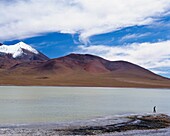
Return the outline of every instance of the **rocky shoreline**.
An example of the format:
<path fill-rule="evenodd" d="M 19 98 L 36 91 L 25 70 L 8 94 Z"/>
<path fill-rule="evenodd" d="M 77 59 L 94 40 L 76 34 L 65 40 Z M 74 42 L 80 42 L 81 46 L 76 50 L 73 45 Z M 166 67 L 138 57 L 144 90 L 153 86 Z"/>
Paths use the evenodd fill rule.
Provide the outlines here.
<path fill-rule="evenodd" d="M 146 132 L 149 131 L 149 133 L 154 133 L 156 134 L 157 132 L 168 131 L 165 129 L 169 129 L 170 125 L 170 116 L 163 114 L 147 114 L 145 115 L 140 115 L 120 116 L 114 117 L 100 118 L 86 121 L 74 122 L 66 123 L 62 124 L 34 125 L 28 126 L 26 125 L 6 127 L 0 127 L 0 135 L 7 136 L 43 136 L 72 135 L 117 135 L 115 136 L 127 134 L 127 136 L 129 132 L 132 133 L 132 131 L 136 131 L 140 133 L 142 136 L 142 132 Z"/>

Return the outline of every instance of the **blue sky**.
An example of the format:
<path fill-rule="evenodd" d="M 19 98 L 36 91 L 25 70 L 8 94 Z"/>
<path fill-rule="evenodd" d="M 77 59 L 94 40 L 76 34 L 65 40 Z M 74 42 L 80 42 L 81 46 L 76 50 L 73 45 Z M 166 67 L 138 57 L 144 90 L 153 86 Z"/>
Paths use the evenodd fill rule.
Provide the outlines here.
<path fill-rule="evenodd" d="M 142 1 L 136 0 L 132 0 L 128 1 L 124 0 L 108 0 L 107 2 L 103 0 L 97 2 L 97 0 L 70 0 L 69 2 L 65 0 L 49 0 L 48 2 L 44 0 L 39 0 L 35 1 L 31 0 L 25 1 L 26 0 L 20 1 L 16 0 L 14 1 L 2 1 L 0 3 L 0 13 L 2 20 L 0 20 L 0 28 L 3 33 L 0 34 L 0 42 L 8 45 L 17 43 L 17 42 L 22 41 L 29 44 L 49 57 L 52 58 L 63 56 L 72 52 L 79 53 L 88 53 L 100 56 L 110 60 L 122 60 L 129 61 L 149 69 L 158 74 L 168 77 L 170 77 L 170 0 L 146 0 Z"/>

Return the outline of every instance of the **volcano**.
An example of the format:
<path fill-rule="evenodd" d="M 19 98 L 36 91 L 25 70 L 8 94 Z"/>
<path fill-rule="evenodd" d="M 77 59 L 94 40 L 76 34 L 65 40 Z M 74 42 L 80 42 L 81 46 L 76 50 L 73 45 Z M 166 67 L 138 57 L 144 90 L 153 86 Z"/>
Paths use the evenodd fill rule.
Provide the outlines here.
<path fill-rule="evenodd" d="M 38 51 L 26 48 L 22 48 L 22 46 L 18 46 L 22 49 L 22 53 L 19 53 L 15 56 L 14 53 L 8 52 L 8 55 L 1 55 L 0 62 L 5 62 L 11 64 L 6 67 L 1 67 L 0 72 L 0 85 L 31 85 L 42 86 L 40 85 L 47 86 L 79 86 L 100 87 L 139 87 L 146 88 L 170 88 L 170 79 L 160 76 L 146 69 L 132 63 L 124 61 L 111 61 L 104 59 L 100 57 L 89 54 L 70 54 L 66 56 L 60 57 L 61 58 L 50 59 Z"/>

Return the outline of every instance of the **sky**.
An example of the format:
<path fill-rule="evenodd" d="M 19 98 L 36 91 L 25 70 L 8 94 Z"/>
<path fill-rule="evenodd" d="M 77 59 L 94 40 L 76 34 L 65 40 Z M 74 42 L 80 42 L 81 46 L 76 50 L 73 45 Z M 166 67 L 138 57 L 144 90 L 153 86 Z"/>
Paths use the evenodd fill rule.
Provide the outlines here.
<path fill-rule="evenodd" d="M 78 53 L 98 55 L 106 59 L 114 61 L 117 60 L 123 60 L 131 62 L 141 66 L 163 76 L 170 77 L 170 0 L 0 0 L 0 42 L 9 45 L 22 41 L 32 46 L 46 55 L 51 58 L 54 58 L 66 55 L 70 53 Z"/>

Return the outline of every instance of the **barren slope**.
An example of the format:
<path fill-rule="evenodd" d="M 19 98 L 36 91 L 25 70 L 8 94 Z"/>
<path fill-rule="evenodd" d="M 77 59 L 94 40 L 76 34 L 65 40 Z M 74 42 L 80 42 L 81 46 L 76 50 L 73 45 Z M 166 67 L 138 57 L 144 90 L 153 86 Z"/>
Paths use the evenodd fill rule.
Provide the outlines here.
<path fill-rule="evenodd" d="M 109 61 L 99 57 L 87 54 L 84 55 L 80 54 L 71 54 L 60 58 L 43 61 L 33 61 L 29 62 L 19 63 L 7 69 L 1 69 L 0 76 L 1 76 L 0 83 L 2 85 L 49 85 L 56 86 L 54 85 L 63 86 L 96 86 L 119 87 L 139 87 L 170 88 L 170 80 L 155 74 L 141 67 L 131 63 L 123 61 Z"/>

